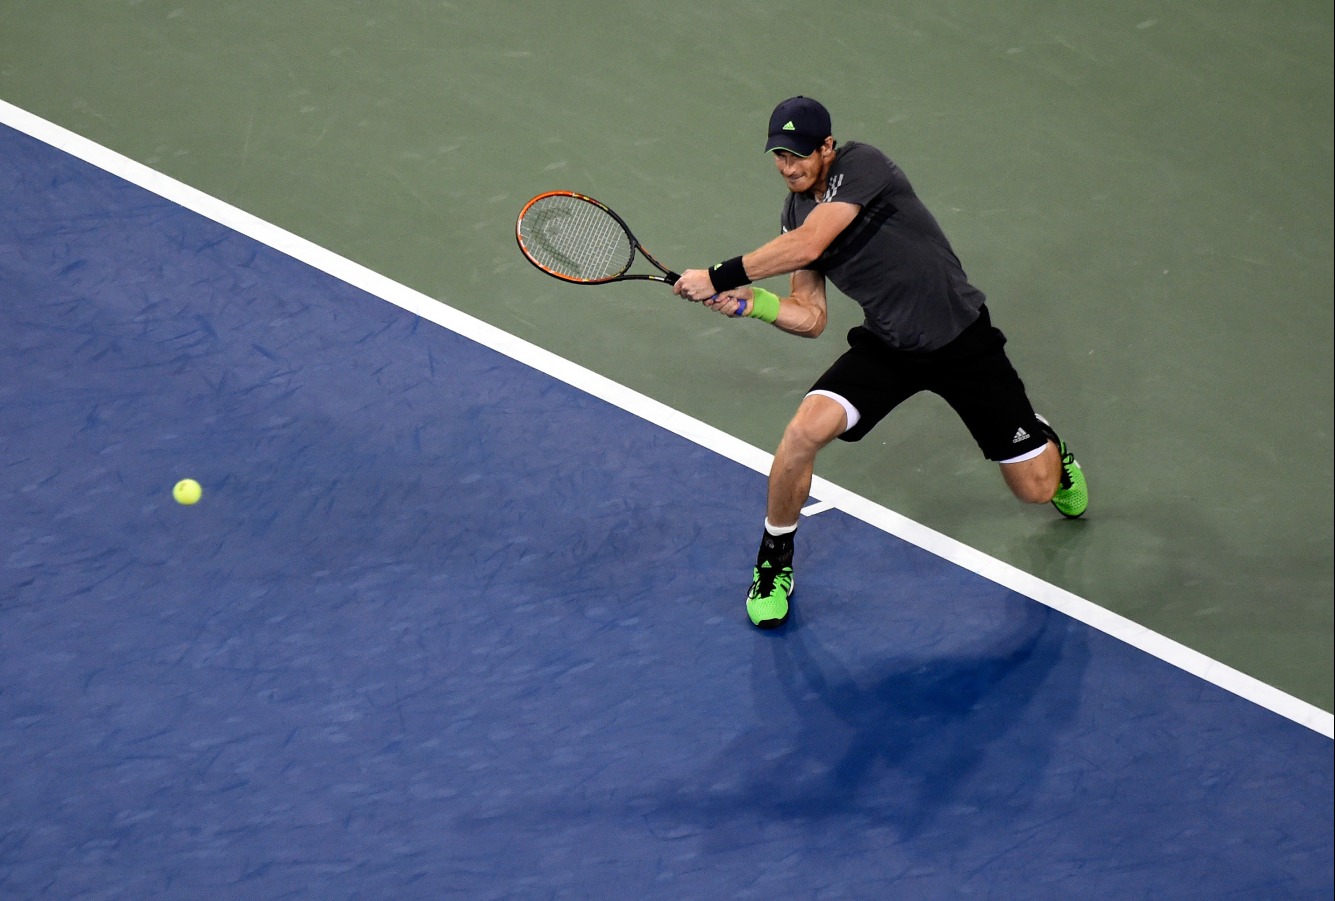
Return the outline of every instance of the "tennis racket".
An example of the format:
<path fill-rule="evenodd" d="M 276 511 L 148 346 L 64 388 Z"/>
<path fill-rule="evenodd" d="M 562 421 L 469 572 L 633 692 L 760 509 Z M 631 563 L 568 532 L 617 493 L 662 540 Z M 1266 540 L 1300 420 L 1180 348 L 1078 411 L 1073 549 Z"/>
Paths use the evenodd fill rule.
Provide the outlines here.
<path fill-rule="evenodd" d="M 516 222 L 516 237 L 520 250 L 531 263 L 546 274 L 566 282 L 581 284 L 605 284 L 619 281 L 642 280 L 656 281 L 672 285 L 680 279 L 680 275 L 664 266 L 647 251 L 634 236 L 624 220 L 604 204 L 588 196 L 568 191 L 551 191 L 536 196 L 523 207 Z M 629 270 L 638 253 L 664 274 L 630 274 Z"/>

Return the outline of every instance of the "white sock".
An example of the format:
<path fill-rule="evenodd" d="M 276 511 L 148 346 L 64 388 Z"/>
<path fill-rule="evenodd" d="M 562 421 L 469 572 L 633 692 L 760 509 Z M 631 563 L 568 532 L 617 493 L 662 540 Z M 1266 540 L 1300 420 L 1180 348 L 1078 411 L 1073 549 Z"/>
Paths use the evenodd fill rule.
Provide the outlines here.
<path fill-rule="evenodd" d="M 798 526 L 798 522 L 788 526 L 776 526 L 770 523 L 767 516 L 764 521 L 764 527 L 766 532 L 772 536 L 777 537 L 794 533 Z"/>

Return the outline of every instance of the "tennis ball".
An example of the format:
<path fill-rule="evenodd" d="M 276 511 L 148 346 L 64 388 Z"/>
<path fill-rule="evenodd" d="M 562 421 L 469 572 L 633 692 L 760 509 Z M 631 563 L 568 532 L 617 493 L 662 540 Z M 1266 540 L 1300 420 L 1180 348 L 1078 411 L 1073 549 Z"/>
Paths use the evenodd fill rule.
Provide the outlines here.
<path fill-rule="evenodd" d="M 173 488 L 172 493 L 175 500 L 182 505 L 192 505 L 201 499 L 202 489 L 197 481 L 187 478 L 177 482 Z"/>

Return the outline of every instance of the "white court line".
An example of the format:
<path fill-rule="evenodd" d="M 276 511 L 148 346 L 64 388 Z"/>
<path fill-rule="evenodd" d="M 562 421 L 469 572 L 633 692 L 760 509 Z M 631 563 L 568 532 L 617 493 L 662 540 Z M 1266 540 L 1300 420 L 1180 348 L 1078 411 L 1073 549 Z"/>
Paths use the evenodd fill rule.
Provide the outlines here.
<path fill-rule="evenodd" d="M 771 455 L 715 428 L 420 293 L 241 210 L 8 103 L 0 99 L 0 122 L 381 298 L 760 472 L 768 473 Z M 1335 716 L 1123 617 L 913 521 L 818 476 L 813 481 L 812 496 L 828 507 L 833 507 L 1123 641 L 1143 651 L 1330 738 L 1335 738 Z"/>
<path fill-rule="evenodd" d="M 831 509 L 837 508 L 833 501 L 821 500 L 814 503 L 807 504 L 800 510 L 800 514 L 805 517 L 813 516 Z"/>

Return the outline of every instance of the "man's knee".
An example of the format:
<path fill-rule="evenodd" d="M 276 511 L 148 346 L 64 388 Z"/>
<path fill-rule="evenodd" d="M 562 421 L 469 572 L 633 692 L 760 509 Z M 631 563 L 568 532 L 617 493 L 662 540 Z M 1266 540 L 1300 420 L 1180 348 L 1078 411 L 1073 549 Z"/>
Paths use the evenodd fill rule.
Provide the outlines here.
<path fill-rule="evenodd" d="M 1047 504 L 1051 499 L 1055 490 L 1055 486 L 1046 480 L 1032 480 L 1019 485 L 1012 484 L 1012 490 L 1015 496 L 1024 503 L 1035 504 Z"/>
<path fill-rule="evenodd" d="M 1025 503 L 1044 504 L 1050 501 L 1058 485 L 1060 476 L 1060 460 L 1055 444 L 1049 443 L 1042 454 L 1029 460 L 1013 464 L 1000 464 L 1004 479 L 1015 497 Z"/>
<path fill-rule="evenodd" d="M 785 429 L 783 444 L 794 451 L 813 454 L 837 438 L 847 428 L 847 415 L 842 405 L 828 397 L 808 394 Z"/>

